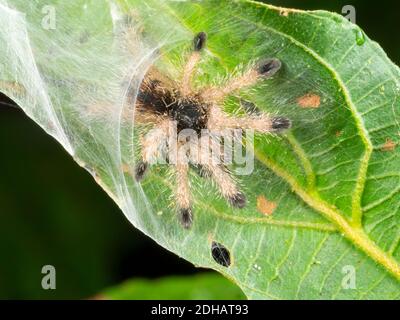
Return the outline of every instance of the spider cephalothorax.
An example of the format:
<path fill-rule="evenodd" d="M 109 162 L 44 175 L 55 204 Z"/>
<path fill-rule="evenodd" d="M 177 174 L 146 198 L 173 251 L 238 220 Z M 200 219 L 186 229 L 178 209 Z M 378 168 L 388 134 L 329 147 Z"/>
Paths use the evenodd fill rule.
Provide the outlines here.
<path fill-rule="evenodd" d="M 137 98 L 139 112 L 144 113 L 152 113 L 162 118 L 168 118 L 172 121 L 176 121 L 178 133 L 182 130 L 187 129 L 191 129 L 199 133 L 203 129 L 207 129 L 208 115 L 211 106 L 203 101 L 199 95 L 188 96 L 190 95 L 183 96 L 178 90 L 164 88 L 162 83 L 157 80 L 146 79 L 144 85 L 142 86 Z"/>
<path fill-rule="evenodd" d="M 213 133 L 221 132 L 227 129 L 253 130 L 261 133 L 278 132 L 290 127 L 290 120 L 284 117 L 271 117 L 262 113 L 252 114 L 241 117 L 234 117 L 227 114 L 223 111 L 221 106 L 225 97 L 244 87 L 250 87 L 258 82 L 274 75 L 281 67 L 280 61 L 276 59 L 264 59 L 251 67 L 241 75 L 230 80 L 222 87 L 208 87 L 195 92 L 191 85 L 191 79 L 195 71 L 196 66 L 201 57 L 200 52 L 205 47 L 206 35 L 203 31 L 195 36 L 193 44 L 193 50 L 185 66 L 181 82 L 177 83 L 158 72 L 153 68 L 148 72 L 140 88 L 136 102 L 136 111 L 135 120 L 140 123 L 153 126 L 156 130 L 152 130 L 142 138 L 141 160 L 136 167 L 136 179 L 140 181 L 154 159 L 160 156 L 160 148 L 164 147 L 171 148 L 171 128 L 175 126 L 175 131 L 179 133 L 188 130 L 195 132 L 198 141 L 202 142 L 206 141 L 207 148 L 215 150 L 221 149 L 219 141 L 213 137 Z M 179 212 L 180 221 L 185 228 L 189 228 L 192 224 L 193 219 L 191 195 L 188 178 L 188 173 L 190 165 L 200 168 L 202 173 L 214 180 L 223 196 L 232 206 L 240 208 L 245 207 L 246 199 L 228 170 L 222 154 L 210 154 L 214 161 L 198 155 L 204 152 L 199 143 L 194 143 L 189 140 L 182 141 L 178 139 L 176 161 L 168 163 L 174 166 L 176 182 L 175 197 Z M 186 152 L 189 144 L 191 153 Z M 211 132 L 204 135 L 204 131 Z"/>

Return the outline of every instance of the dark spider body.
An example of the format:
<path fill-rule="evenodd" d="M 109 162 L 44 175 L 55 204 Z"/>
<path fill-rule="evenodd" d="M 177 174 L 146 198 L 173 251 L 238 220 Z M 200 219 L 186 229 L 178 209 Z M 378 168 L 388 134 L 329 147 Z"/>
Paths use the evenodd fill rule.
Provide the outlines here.
<path fill-rule="evenodd" d="M 243 105 L 244 109 L 249 112 L 246 116 L 236 117 L 225 113 L 222 107 L 223 100 L 231 94 L 243 88 L 252 86 L 259 82 L 272 77 L 281 67 L 281 62 L 275 58 L 261 60 L 242 74 L 231 79 L 222 87 L 207 87 L 196 92 L 191 85 L 191 79 L 195 72 L 195 68 L 201 58 L 200 52 L 205 46 L 207 36 L 203 31 L 194 37 L 192 50 L 183 72 L 183 79 L 178 83 L 161 74 L 154 69 L 149 70 L 140 87 L 136 102 L 136 113 L 135 120 L 145 125 L 150 125 L 160 130 L 152 131 L 142 139 L 141 160 L 136 164 L 135 177 L 137 181 L 141 181 L 149 167 L 153 158 L 159 156 L 158 147 L 169 144 L 168 140 L 171 136 L 170 127 L 175 123 L 177 134 L 185 129 L 190 129 L 196 132 L 200 141 L 204 129 L 217 133 L 227 129 L 251 129 L 260 133 L 276 133 L 291 127 L 291 121 L 285 117 L 271 117 L 263 113 L 254 105 Z M 243 208 L 246 204 L 246 197 L 227 168 L 222 154 L 217 154 L 218 163 L 214 163 L 201 157 L 194 157 L 186 152 L 185 145 L 191 142 L 187 140 L 181 142 L 178 137 L 178 163 L 168 163 L 174 166 L 175 178 L 175 197 L 178 208 L 180 222 L 184 228 L 190 228 L 193 222 L 192 202 L 188 174 L 190 168 L 198 168 L 203 177 L 212 179 L 218 187 L 220 192 L 227 202 L 236 208 Z M 221 150 L 222 144 L 211 137 L 207 143 L 206 148 Z M 187 162 L 179 160 L 181 154 L 189 157 Z M 195 144 L 191 144 L 200 153 L 204 152 Z"/>
<path fill-rule="evenodd" d="M 142 86 L 139 92 L 137 99 L 144 111 L 158 115 L 162 117 L 167 117 L 177 122 L 177 132 L 186 129 L 192 129 L 198 134 L 200 134 L 202 129 L 207 129 L 209 106 L 207 103 L 201 101 L 201 98 L 197 96 L 192 96 L 184 97 L 176 90 L 170 90 L 160 87 L 161 83 L 156 80 L 151 80 L 149 85 Z"/>

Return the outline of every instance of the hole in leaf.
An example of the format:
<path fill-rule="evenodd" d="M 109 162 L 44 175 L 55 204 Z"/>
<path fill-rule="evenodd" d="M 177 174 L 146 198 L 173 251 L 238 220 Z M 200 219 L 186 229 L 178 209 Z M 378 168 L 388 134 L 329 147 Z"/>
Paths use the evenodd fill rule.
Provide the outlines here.
<path fill-rule="evenodd" d="M 219 264 L 225 267 L 229 267 L 231 263 L 230 253 L 228 249 L 226 247 L 219 243 L 213 241 L 211 247 L 211 251 L 213 259 Z"/>

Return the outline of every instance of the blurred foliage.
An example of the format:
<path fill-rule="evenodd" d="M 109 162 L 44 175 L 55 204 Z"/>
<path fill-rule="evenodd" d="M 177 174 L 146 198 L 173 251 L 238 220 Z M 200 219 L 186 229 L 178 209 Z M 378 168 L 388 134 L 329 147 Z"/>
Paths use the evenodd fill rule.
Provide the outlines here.
<path fill-rule="evenodd" d="M 153 280 L 139 279 L 135 279 L 127 281 L 118 286 L 107 289 L 94 298 L 99 299 L 114 299 L 123 300 L 127 299 L 160 300 L 170 299 L 175 300 L 190 300 L 194 299 L 217 300 L 230 299 L 234 300 L 245 299 L 245 296 L 237 286 L 222 276 L 216 273 L 206 273 L 192 276 L 172 276 Z"/>
<path fill-rule="evenodd" d="M 0 180 L 0 299 L 10 298 L 19 299 L 87 298 L 129 277 L 160 277 L 164 275 L 196 272 L 195 268 L 185 261 L 163 249 L 131 226 L 116 206 L 85 171 L 81 169 L 53 139 L 17 109 L 10 108 L 6 99 L 0 95 L 0 147 L 2 151 L 7 150 L 7 157 L 3 151 L 0 160 L 1 173 Z M 399 27 L 400 1 L 380 0 L 379 5 L 363 0 L 344 1 L 298 0 L 273 0 L 264 2 L 276 5 L 306 9 L 322 9 L 340 12 L 344 5 L 353 4 L 357 11 L 357 22 L 371 38 L 379 42 L 393 61 L 400 65 L 400 45 L 395 35 Z M 145 288 L 146 284 L 168 288 L 165 298 L 172 298 L 171 288 L 179 285 L 182 294 L 183 288 L 199 282 L 212 283 L 207 274 L 186 282 L 180 277 L 152 281 L 134 280 L 122 284 L 122 289 L 108 289 L 103 294 L 110 298 L 125 298 L 127 293 L 132 298 L 157 298 L 153 289 Z M 44 291 L 40 286 L 42 276 L 41 269 L 44 264 L 53 264 L 57 270 L 57 291 Z M 236 296 L 233 284 L 227 283 L 223 298 L 230 298 L 227 292 Z M 212 294 L 198 289 L 190 288 L 193 295 Z M 226 281 L 220 278 L 213 285 Z"/>

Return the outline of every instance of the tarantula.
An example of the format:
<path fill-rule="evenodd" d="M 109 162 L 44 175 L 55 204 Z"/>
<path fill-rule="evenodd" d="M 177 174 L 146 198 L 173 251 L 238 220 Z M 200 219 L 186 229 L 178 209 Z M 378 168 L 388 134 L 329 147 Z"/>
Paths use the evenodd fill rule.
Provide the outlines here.
<path fill-rule="evenodd" d="M 290 128 L 291 124 L 290 120 L 284 117 L 271 117 L 262 113 L 249 115 L 241 117 L 234 117 L 224 113 L 221 106 L 225 97 L 242 88 L 254 85 L 258 82 L 271 77 L 281 68 L 281 62 L 277 59 L 265 59 L 253 65 L 240 75 L 230 80 L 222 87 L 208 87 L 198 91 L 194 91 L 191 85 L 191 80 L 196 70 L 196 66 L 201 58 L 201 51 L 205 48 L 207 37 L 206 33 L 200 32 L 194 37 L 192 51 L 184 68 L 182 81 L 178 84 L 167 77 L 162 75 L 153 68 L 146 75 L 140 87 L 136 100 L 136 108 L 135 121 L 158 129 L 141 138 L 141 159 L 137 164 L 135 170 L 135 177 L 137 181 L 141 181 L 155 157 L 159 157 L 159 150 L 161 146 L 168 146 L 168 140 L 171 135 L 171 127 L 175 124 L 178 134 L 185 129 L 189 129 L 197 133 L 200 142 L 204 137 L 200 137 L 201 132 L 206 128 L 211 132 L 217 132 L 227 129 L 252 129 L 260 133 L 278 132 Z M 183 228 L 190 228 L 193 220 L 188 172 L 191 165 L 201 169 L 203 173 L 214 180 L 219 189 L 221 194 L 233 207 L 242 208 L 246 205 L 246 198 L 237 185 L 222 159 L 222 163 L 216 163 L 188 155 L 186 145 L 191 143 L 186 139 L 177 142 L 177 161 L 174 165 L 176 180 L 175 198 L 179 209 L 179 218 Z M 218 147 L 220 142 L 212 138 L 207 141 L 211 147 Z M 198 145 L 191 145 L 192 149 L 199 151 Z M 190 157 L 185 161 L 180 161 L 185 157 Z"/>

